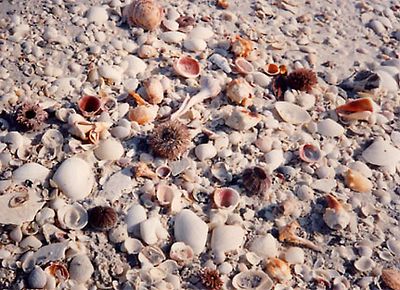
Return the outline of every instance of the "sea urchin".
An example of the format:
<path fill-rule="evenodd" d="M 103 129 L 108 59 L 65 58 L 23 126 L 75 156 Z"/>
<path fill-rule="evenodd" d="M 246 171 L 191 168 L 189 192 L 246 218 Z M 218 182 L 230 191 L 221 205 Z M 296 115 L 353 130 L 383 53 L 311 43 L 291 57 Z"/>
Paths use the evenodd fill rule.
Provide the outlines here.
<path fill-rule="evenodd" d="M 97 206 L 89 210 L 89 224 L 95 229 L 101 231 L 108 230 L 114 227 L 117 222 L 117 214 L 113 208 L 106 206 Z"/>
<path fill-rule="evenodd" d="M 46 111 L 41 108 L 39 104 L 25 103 L 24 103 L 16 110 L 15 117 L 17 123 L 28 130 L 35 129 L 39 128 L 46 119 L 47 119 L 48 115 Z"/>
<path fill-rule="evenodd" d="M 148 142 L 153 151 L 155 155 L 172 160 L 177 158 L 186 151 L 190 143 L 190 133 L 188 129 L 185 125 L 180 122 L 175 120 L 176 121 L 169 121 L 162 123 L 155 127 L 153 134 L 149 138 Z"/>
<path fill-rule="evenodd" d="M 222 280 L 218 271 L 213 269 L 207 268 L 205 268 L 200 271 L 200 277 L 202 284 L 211 290 L 218 290 L 222 289 L 223 284 L 224 284 Z"/>
<path fill-rule="evenodd" d="M 313 86 L 317 84 L 317 77 L 315 73 L 311 70 L 303 68 L 302 68 L 295 70 L 288 75 L 287 78 L 287 84 L 288 84 L 290 88 L 297 90 L 309 92 L 313 87 Z"/>

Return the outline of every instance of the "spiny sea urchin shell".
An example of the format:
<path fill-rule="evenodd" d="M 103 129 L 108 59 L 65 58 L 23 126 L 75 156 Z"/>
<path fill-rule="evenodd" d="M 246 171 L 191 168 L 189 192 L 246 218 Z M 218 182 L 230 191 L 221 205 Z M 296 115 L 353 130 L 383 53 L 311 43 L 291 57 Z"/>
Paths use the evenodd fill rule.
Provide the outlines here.
<path fill-rule="evenodd" d="M 106 230 L 110 229 L 115 226 L 115 225 L 117 221 L 117 214 L 113 208 L 106 206 L 96 206 L 89 211 L 89 224 L 94 228 L 98 230 Z"/>
<path fill-rule="evenodd" d="M 40 105 L 38 104 L 28 103 L 24 103 L 17 109 L 15 118 L 17 123 L 25 128 L 29 130 L 39 128 L 42 124 L 47 119 L 48 115 L 46 111 L 42 109 Z"/>
<path fill-rule="evenodd" d="M 188 129 L 185 125 L 175 119 L 174 121 L 168 121 L 160 124 L 154 129 L 153 133 L 149 138 L 148 142 L 153 151 L 155 155 L 172 160 L 177 158 L 186 151 L 190 143 L 190 133 Z"/>
<path fill-rule="evenodd" d="M 309 92 L 313 87 L 313 86 L 317 84 L 317 77 L 315 73 L 311 70 L 303 68 L 300 68 L 290 73 L 287 77 L 287 82 L 290 88 L 297 90 Z"/>
<path fill-rule="evenodd" d="M 243 184 L 247 191 L 252 195 L 256 194 L 259 195 L 264 195 L 270 187 L 271 185 L 271 181 L 265 170 L 261 167 L 257 166 L 256 167 L 250 168 L 245 169 L 243 173 L 242 178 Z"/>
<path fill-rule="evenodd" d="M 218 290 L 222 289 L 223 284 L 224 284 L 222 280 L 218 271 L 213 269 L 207 268 L 205 268 L 200 271 L 200 278 L 202 282 L 202 284 L 211 290 Z"/>

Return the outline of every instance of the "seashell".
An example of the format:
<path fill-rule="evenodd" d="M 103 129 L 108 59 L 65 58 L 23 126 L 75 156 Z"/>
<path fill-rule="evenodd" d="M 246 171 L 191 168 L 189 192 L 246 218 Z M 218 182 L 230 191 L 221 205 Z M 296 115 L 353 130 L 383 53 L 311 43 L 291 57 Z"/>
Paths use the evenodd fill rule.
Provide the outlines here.
<path fill-rule="evenodd" d="M 141 27 L 146 30 L 154 30 L 159 27 L 162 21 L 163 15 L 164 14 L 163 9 L 156 0 L 134 0 L 130 5 L 126 7 L 123 13 L 129 25 L 133 25 Z"/>
<path fill-rule="evenodd" d="M 208 142 L 210 143 L 201 144 L 197 145 L 195 149 L 195 154 L 197 158 L 201 161 L 203 161 L 208 160 L 213 158 L 217 155 L 217 151 L 215 147 L 212 143 Z"/>
<path fill-rule="evenodd" d="M 54 223 L 55 211 L 52 209 L 48 207 L 44 207 L 37 213 L 35 217 L 35 222 L 36 220 L 37 224 L 41 226 L 47 223 Z"/>
<path fill-rule="evenodd" d="M 396 269 L 392 268 L 386 268 L 382 270 L 382 272 L 381 277 L 386 286 L 393 290 L 399 290 L 400 288 L 400 271 Z"/>
<path fill-rule="evenodd" d="M 331 119 L 325 119 L 317 123 L 317 129 L 318 133 L 324 136 L 329 137 L 338 137 L 343 135 L 345 131 L 345 129 L 339 124 L 333 120 Z"/>
<path fill-rule="evenodd" d="M 212 231 L 211 246 L 212 250 L 217 256 L 224 253 L 232 251 L 237 250 L 241 247 L 244 241 L 245 237 L 245 232 L 240 225 L 219 225 L 213 229 L 213 233 Z"/>
<path fill-rule="evenodd" d="M 205 40 L 211 39 L 214 35 L 214 33 L 210 28 L 201 26 L 197 26 L 189 33 L 189 37 L 193 38 L 197 38 Z"/>
<path fill-rule="evenodd" d="M 195 78 L 199 76 L 201 71 L 199 62 L 195 59 L 189 56 L 181 56 L 174 64 L 174 69 L 177 74 L 185 78 Z"/>
<path fill-rule="evenodd" d="M 280 149 L 274 149 L 264 155 L 264 158 L 267 165 L 266 167 L 270 173 L 282 165 L 285 160 L 283 155 L 283 151 Z"/>
<path fill-rule="evenodd" d="M 139 254 L 138 258 L 141 263 L 149 264 L 155 266 L 159 265 L 162 262 L 166 259 L 165 255 L 161 249 L 155 246 L 147 246 L 143 248 Z"/>
<path fill-rule="evenodd" d="M 133 108 L 129 111 L 129 115 L 128 117 L 130 121 L 132 121 L 136 122 L 140 125 L 144 125 L 153 122 L 157 116 L 158 111 L 159 107 L 156 105 L 140 105 L 134 108 Z"/>
<path fill-rule="evenodd" d="M 176 31 L 168 31 L 160 34 L 160 39 L 166 43 L 171 44 L 179 44 L 186 38 L 186 34 Z"/>
<path fill-rule="evenodd" d="M 70 229 L 77 230 L 82 229 L 87 225 L 88 221 L 88 216 L 87 212 L 80 204 L 76 203 L 75 203 L 71 205 L 67 205 L 61 208 L 57 211 L 57 217 L 60 224 L 62 228 L 66 229 Z"/>
<path fill-rule="evenodd" d="M 89 122 L 85 121 L 82 116 L 83 121 L 73 118 L 77 115 L 70 117 L 68 122 L 71 126 L 69 131 L 72 135 L 76 136 L 82 140 L 88 140 L 93 144 L 97 144 L 98 140 L 105 137 L 108 133 L 108 129 L 111 127 L 111 123 L 103 122 Z"/>
<path fill-rule="evenodd" d="M 255 194 L 263 196 L 266 194 L 271 185 L 271 180 L 267 173 L 262 167 L 258 166 L 251 168 L 247 168 L 243 173 L 242 178 L 243 184 L 245 188 L 248 192 L 251 195 Z"/>
<path fill-rule="evenodd" d="M 275 108 L 277 111 L 279 115 L 285 122 L 296 125 L 300 124 L 304 124 L 309 122 L 311 121 L 311 117 L 308 112 L 299 106 L 296 105 L 288 102 L 280 101 L 275 103 Z"/>
<path fill-rule="evenodd" d="M 176 215 L 174 227 L 174 234 L 176 241 L 182 242 L 191 247 L 196 255 L 200 254 L 204 250 L 207 239 L 208 227 L 206 223 L 192 211 L 187 209 L 184 209 Z"/>
<path fill-rule="evenodd" d="M 242 290 L 267 290 L 272 289 L 273 285 L 273 281 L 269 277 L 269 276 L 262 271 L 256 270 L 248 270 L 239 273 L 233 277 L 232 281 L 232 285 L 235 289 Z"/>
<path fill-rule="evenodd" d="M 161 103 L 164 97 L 164 90 L 160 80 L 157 78 L 152 77 L 144 82 L 144 86 L 147 94 L 147 99 L 149 103 L 154 105 L 157 104 Z"/>
<path fill-rule="evenodd" d="M 321 158 L 321 152 L 319 148 L 315 145 L 311 144 L 303 144 L 299 149 L 299 155 L 300 159 L 306 162 L 310 163 L 314 163 L 318 162 Z"/>
<path fill-rule="evenodd" d="M 115 244 L 118 244 L 124 242 L 127 238 L 128 236 L 127 229 L 126 225 L 122 224 L 111 229 L 108 233 L 108 237 L 111 242 Z"/>
<path fill-rule="evenodd" d="M 143 44 L 145 45 L 141 45 L 138 50 L 137 53 L 140 58 L 145 59 L 153 58 L 157 57 L 159 53 L 158 53 L 157 49 L 150 45 Z"/>
<path fill-rule="evenodd" d="M 372 113 L 376 111 L 377 109 L 376 110 L 377 105 L 373 102 L 371 98 L 365 97 L 366 98 L 361 98 L 347 102 L 347 103 L 336 108 L 336 113 L 341 117 L 347 120 L 368 120 Z"/>
<path fill-rule="evenodd" d="M 236 36 L 233 41 L 232 44 L 231 49 L 234 54 L 239 57 L 248 57 L 253 49 L 253 46 L 251 41 L 243 38 L 239 36 Z"/>
<path fill-rule="evenodd" d="M 117 160 L 121 158 L 124 153 L 124 149 L 121 143 L 121 142 L 116 139 L 112 138 L 110 138 L 100 142 L 97 148 L 94 149 L 94 153 L 96 157 L 100 160 Z"/>
<path fill-rule="evenodd" d="M 50 172 L 51 171 L 42 165 L 37 163 L 31 162 L 32 163 L 27 163 L 23 165 L 18 168 L 13 172 L 12 177 L 13 182 L 18 183 L 22 183 L 28 180 L 32 182 L 39 182 L 43 184 L 48 177 Z"/>
<path fill-rule="evenodd" d="M 22 192 L 14 195 L 9 201 L 8 206 L 11 208 L 15 208 L 21 206 L 29 200 L 29 195 L 27 192 L 23 193 Z"/>
<path fill-rule="evenodd" d="M 143 206 L 139 205 L 140 204 L 136 204 L 131 206 L 128 210 L 125 218 L 125 222 L 127 226 L 127 229 L 129 233 L 137 233 L 139 228 L 140 223 L 147 219 L 147 216 L 146 211 Z"/>
<path fill-rule="evenodd" d="M 158 177 L 164 179 L 168 178 L 171 174 L 172 171 L 170 167 L 166 165 L 162 165 L 158 167 L 157 167 L 155 172 Z"/>
<path fill-rule="evenodd" d="M 203 51 L 207 48 L 207 44 L 205 40 L 197 38 L 186 38 L 183 45 L 189 51 L 196 52 Z"/>
<path fill-rule="evenodd" d="M 162 22 L 163 28 L 164 26 L 167 30 L 174 31 L 175 31 L 179 29 L 179 23 L 177 21 L 168 19 L 164 19 Z"/>
<path fill-rule="evenodd" d="M 293 221 L 288 224 L 280 229 L 279 234 L 279 241 L 283 242 L 287 242 L 295 245 L 299 245 L 304 246 L 315 251 L 321 251 L 321 248 L 310 241 L 297 235 L 296 236 L 296 231 L 300 226 L 298 222 L 297 221 Z"/>
<path fill-rule="evenodd" d="M 278 256 L 279 253 L 278 248 L 278 244 L 275 238 L 270 234 L 266 234 L 265 236 L 257 237 L 250 243 L 248 249 L 258 255 L 259 257 L 264 258 L 270 258 Z"/>
<path fill-rule="evenodd" d="M 151 179 L 155 179 L 157 176 L 148 166 L 147 164 L 143 162 L 139 162 L 138 165 L 137 163 L 133 169 L 135 177 L 142 177 Z"/>
<path fill-rule="evenodd" d="M 371 258 L 363 256 L 364 257 L 361 257 L 357 260 L 354 263 L 355 268 L 361 272 L 367 272 L 372 270 L 372 269 L 375 265 L 375 263 Z"/>
<path fill-rule="evenodd" d="M 114 65 L 109 65 L 106 64 L 99 66 L 98 71 L 102 78 L 103 77 L 106 81 L 110 81 L 117 84 L 121 82 L 123 70 L 122 71 L 121 67 Z"/>
<path fill-rule="evenodd" d="M 89 280 L 92 275 L 94 271 L 93 265 L 92 264 L 89 258 L 85 255 L 76 255 L 72 260 L 69 266 L 70 279 L 74 280 L 79 283 L 84 283 Z"/>
<path fill-rule="evenodd" d="M 245 75 L 250 74 L 254 72 L 254 68 L 252 64 L 244 58 L 242 57 L 237 57 L 234 62 L 236 71 L 240 73 Z"/>
<path fill-rule="evenodd" d="M 240 199 L 240 195 L 239 194 L 235 189 L 227 187 L 223 187 L 225 188 L 219 188 L 215 190 L 213 196 L 214 202 L 217 207 L 222 210 L 233 211 L 239 203 Z"/>
<path fill-rule="evenodd" d="M 345 182 L 348 187 L 353 190 L 359 192 L 370 192 L 372 189 L 373 185 L 371 181 L 363 175 L 355 170 L 349 169 L 346 173 L 345 178 Z"/>
<path fill-rule="evenodd" d="M 2 142 L 3 142 L 9 145 L 8 146 L 11 152 L 14 153 L 20 148 L 23 147 L 24 143 L 24 137 L 18 132 L 13 131 L 8 133 L 2 138 Z"/>
<path fill-rule="evenodd" d="M 211 62 L 219 68 L 223 70 L 227 74 L 232 72 L 231 66 L 230 65 L 227 59 L 220 54 L 216 53 L 214 53 L 209 57 L 209 61 Z"/>
<path fill-rule="evenodd" d="M 227 88 L 226 93 L 229 99 L 234 102 L 245 107 L 246 107 L 252 104 L 252 100 L 253 94 L 254 94 L 253 89 L 250 85 L 245 79 L 241 78 L 233 80 L 228 84 Z"/>
<path fill-rule="evenodd" d="M 42 242 L 36 237 L 32 235 L 30 235 L 26 237 L 19 243 L 19 246 L 23 249 L 32 249 L 36 250 L 40 248 L 42 246 Z"/>
<path fill-rule="evenodd" d="M 118 217 L 117 214 L 113 208 L 106 206 L 98 206 L 91 208 L 89 211 L 89 222 L 90 226 L 97 230 L 108 230 L 112 228 L 116 225 Z"/>
<path fill-rule="evenodd" d="M 328 207 L 327 207 L 323 216 L 323 219 L 328 226 L 329 227 L 334 230 L 340 230 L 346 228 L 350 221 L 350 217 L 349 213 L 345 210 L 343 206 L 333 195 L 329 194 L 326 197 L 328 203 Z"/>
<path fill-rule="evenodd" d="M 229 171 L 229 169 L 225 162 L 219 162 L 211 166 L 210 170 L 213 176 L 218 180 L 222 182 L 231 181 L 232 179 L 232 175 Z"/>
<path fill-rule="evenodd" d="M 386 243 L 387 247 L 390 251 L 392 253 L 396 256 L 400 256 L 400 241 L 396 239 L 392 238 L 394 239 L 388 239 Z"/>
<path fill-rule="evenodd" d="M 160 221 L 159 217 L 155 216 L 148 219 L 140 223 L 140 233 L 143 241 L 149 245 L 151 245 L 155 244 L 160 240 L 164 240 L 168 238 L 168 234 L 167 230 L 163 227 Z"/>
<path fill-rule="evenodd" d="M 45 287 L 47 280 L 47 276 L 44 270 L 38 266 L 35 266 L 35 267 L 31 272 L 29 275 L 28 280 L 28 284 L 30 288 L 37 289 L 41 289 Z"/>
<path fill-rule="evenodd" d="M 108 14 L 106 8 L 101 6 L 93 6 L 87 11 L 86 16 L 89 22 L 89 23 L 93 23 L 97 25 L 101 25 L 105 23 L 108 19 Z"/>
<path fill-rule="evenodd" d="M 291 271 L 289 265 L 284 261 L 280 259 L 276 258 L 272 258 L 270 259 L 269 259 L 266 265 L 266 270 L 268 274 L 271 278 L 280 282 L 284 282 L 288 281 L 292 279 Z"/>
<path fill-rule="evenodd" d="M 53 176 L 52 180 L 56 187 L 63 192 L 63 194 L 70 198 L 72 200 L 79 200 L 83 199 L 88 196 L 91 192 L 94 184 L 94 177 L 90 167 L 88 163 L 82 159 L 76 157 L 72 157 L 65 160 L 56 171 Z"/>
<path fill-rule="evenodd" d="M 47 147 L 50 148 L 56 148 L 62 146 L 64 140 L 63 136 L 59 130 L 53 129 L 48 129 L 43 135 L 41 139 L 42 144 Z"/>
<path fill-rule="evenodd" d="M 51 263 L 51 265 L 47 267 L 46 267 L 45 271 L 50 275 L 54 277 L 59 282 L 65 281 L 69 279 L 69 273 L 67 268 L 64 264 L 57 262 L 53 263 Z"/>
<path fill-rule="evenodd" d="M 400 160 L 400 150 L 392 146 L 390 142 L 381 139 L 377 139 L 366 149 L 363 151 L 362 156 L 365 161 L 371 164 L 381 166 L 393 166 L 397 164 Z"/>
<path fill-rule="evenodd" d="M 384 70 L 380 69 L 378 70 L 376 70 L 375 73 L 379 76 L 380 82 L 380 84 L 379 89 L 390 93 L 395 93 L 397 92 L 399 88 L 398 81 L 388 72 Z"/>
<path fill-rule="evenodd" d="M 100 99 L 98 98 L 99 97 L 86 95 L 86 96 L 81 97 L 78 102 L 78 107 L 84 117 L 92 117 L 100 112 L 102 108 L 102 103 Z"/>
<path fill-rule="evenodd" d="M 305 257 L 305 253 L 304 250 L 298 247 L 291 247 L 287 249 L 284 256 L 287 263 L 288 262 L 290 264 L 304 264 Z"/>
<path fill-rule="evenodd" d="M 257 113 L 248 111 L 248 110 L 240 108 L 241 107 L 235 107 L 231 113 L 225 118 L 225 124 L 230 127 L 236 130 L 241 131 L 249 130 L 251 128 L 257 125 L 261 120 L 261 116 Z"/>
<path fill-rule="evenodd" d="M 128 237 L 123 243 L 121 247 L 122 251 L 126 252 L 129 254 L 137 254 L 143 249 L 143 245 L 140 241 L 140 240 Z"/>
<path fill-rule="evenodd" d="M 271 63 L 269 64 L 267 64 L 264 70 L 266 74 L 267 73 L 270 76 L 274 76 L 280 74 L 280 68 L 277 64 Z"/>
<path fill-rule="evenodd" d="M 156 192 L 157 200 L 159 201 L 160 205 L 170 205 L 175 197 L 178 195 L 180 196 L 180 194 L 177 194 L 175 189 L 174 188 L 163 183 L 159 183 L 161 184 L 158 184 Z"/>
<path fill-rule="evenodd" d="M 179 265 L 183 265 L 187 264 L 191 261 L 192 261 L 194 257 L 194 253 L 191 247 L 182 242 L 177 242 L 173 244 L 172 244 L 169 255 L 171 259 L 176 260 Z"/>

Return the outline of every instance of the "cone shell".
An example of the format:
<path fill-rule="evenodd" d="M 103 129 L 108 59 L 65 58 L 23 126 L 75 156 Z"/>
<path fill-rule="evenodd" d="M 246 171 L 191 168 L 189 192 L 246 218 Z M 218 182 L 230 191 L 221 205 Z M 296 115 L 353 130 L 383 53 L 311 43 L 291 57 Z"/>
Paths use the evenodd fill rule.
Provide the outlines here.
<path fill-rule="evenodd" d="M 81 97 L 78 102 L 78 106 L 83 116 L 88 117 L 94 116 L 95 115 L 101 111 L 102 107 L 102 103 L 100 99 L 98 98 L 99 97 L 86 95 L 86 96 Z"/>
<path fill-rule="evenodd" d="M 372 189 L 373 185 L 371 181 L 360 173 L 354 170 L 349 169 L 346 173 L 345 178 L 345 182 L 348 187 L 353 190 L 359 192 L 370 192 Z"/>
<path fill-rule="evenodd" d="M 201 70 L 199 62 L 195 59 L 189 56 L 182 56 L 175 62 L 174 67 L 174 69 L 177 74 L 183 77 L 188 78 L 195 78 L 199 76 Z"/>
<path fill-rule="evenodd" d="M 238 192 L 235 190 L 231 188 L 226 187 L 224 188 L 220 188 L 215 190 L 214 195 L 214 201 L 217 207 L 220 209 L 231 211 L 235 209 L 238 204 L 240 200 L 240 196 Z"/>
<path fill-rule="evenodd" d="M 154 30 L 159 27 L 162 21 L 163 15 L 163 8 L 154 0 L 135 0 L 125 9 L 124 13 L 127 19 L 128 24 L 133 25 L 139 26 L 146 30 Z"/>
<path fill-rule="evenodd" d="M 229 99 L 238 104 L 242 105 L 246 107 L 250 105 L 251 105 L 252 101 L 251 100 L 253 93 L 253 89 L 250 85 L 245 79 L 241 78 L 233 80 L 228 84 L 227 91 L 227 95 Z"/>

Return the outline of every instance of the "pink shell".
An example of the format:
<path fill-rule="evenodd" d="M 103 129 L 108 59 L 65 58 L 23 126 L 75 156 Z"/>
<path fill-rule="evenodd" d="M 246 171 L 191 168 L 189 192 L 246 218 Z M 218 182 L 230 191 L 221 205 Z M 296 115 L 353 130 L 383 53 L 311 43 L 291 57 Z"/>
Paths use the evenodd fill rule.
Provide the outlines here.
<path fill-rule="evenodd" d="M 304 161 L 309 163 L 313 163 L 318 162 L 321 158 L 321 153 L 320 149 L 316 146 L 312 144 L 303 144 L 299 149 L 299 157 Z"/>
<path fill-rule="evenodd" d="M 238 57 L 237 59 L 236 57 L 234 64 L 235 62 L 235 67 L 238 72 L 242 74 L 249 74 L 253 72 L 254 70 L 254 68 L 252 64 L 244 58 L 242 57 Z"/>
<path fill-rule="evenodd" d="M 220 188 L 215 190 L 214 195 L 214 201 L 217 207 L 221 209 L 229 210 L 233 210 L 238 204 L 240 199 L 240 195 L 237 191 L 233 189 L 228 187 L 223 187 L 225 188 Z"/>
<path fill-rule="evenodd" d="M 174 67 L 175 71 L 177 74 L 186 78 L 195 78 L 199 76 L 201 71 L 199 62 L 195 59 L 189 56 L 182 56 L 175 62 Z"/>
<path fill-rule="evenodd" d="M 90 96 L 86 95 L 86 96 L 81 97 L 78 102 L 78 106 L 83 115 L 83 116 L 88 117 L 93 116 L 100 112 L 102 108 L 102 102 L 98 97 L 94 96 Z"/>

